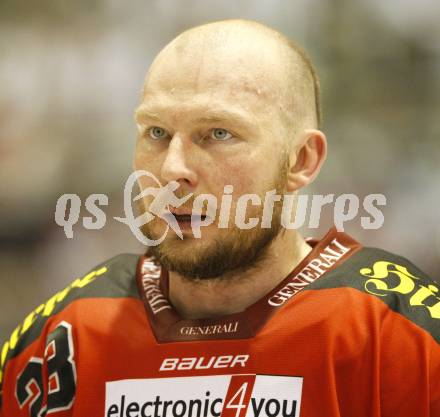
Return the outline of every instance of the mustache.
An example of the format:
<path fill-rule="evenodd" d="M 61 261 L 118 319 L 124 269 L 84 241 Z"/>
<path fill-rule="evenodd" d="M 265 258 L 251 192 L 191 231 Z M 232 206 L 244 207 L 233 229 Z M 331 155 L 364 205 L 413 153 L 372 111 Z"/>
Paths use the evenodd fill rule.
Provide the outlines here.
<path fill-rule="evenodd" d="M 209 207 L 209 202 L 204 198 L 199 198 L 199 196 L 203 196 L 202 192 L 201 194 L 193 195 L 188 198 L 182 205 L 177 206 L 167 205 L 170 211 L 178 210 L 180 212 L 191 212 L 195 214 L 208 214 L 208 212 L 213 212 L 219 207 Z M 139 215 L 149 211 L 149 207 L 155 199 L 151 195 L 150 199 L 146 201 L 145 198 L 138 199 L 133 201 L 134 205 L 136 211 Z M 183 191 L 178 193 L 174 193 L 176 197 L 180 199 L 188 196 L 189 192 L 188 194 Z M 204 204 L 200 204 L 201 201 Z M 197 199 L 197 203 L 195 203 Z"/>

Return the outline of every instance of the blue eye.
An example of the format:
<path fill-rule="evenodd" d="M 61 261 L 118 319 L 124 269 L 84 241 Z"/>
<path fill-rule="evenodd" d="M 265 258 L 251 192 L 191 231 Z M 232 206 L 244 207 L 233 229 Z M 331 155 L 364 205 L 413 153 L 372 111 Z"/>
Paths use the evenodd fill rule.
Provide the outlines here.
<path fill-rule="evenodd" d="M 219 128 L 216 128 L 212 129 L 210 134 L 211 138 L 218 141 L 222 141 L 230 139 L 232 136 L 232 134 L 228 131 L 225 129 Z"/>
<path fill-rule="evenodd" d="M 166 130 L 160 127 L 155 126 L 148 129 L 149 136 L 153 139 L 156 140 L 165 138 L 167 135 L 167 134 Z"/>

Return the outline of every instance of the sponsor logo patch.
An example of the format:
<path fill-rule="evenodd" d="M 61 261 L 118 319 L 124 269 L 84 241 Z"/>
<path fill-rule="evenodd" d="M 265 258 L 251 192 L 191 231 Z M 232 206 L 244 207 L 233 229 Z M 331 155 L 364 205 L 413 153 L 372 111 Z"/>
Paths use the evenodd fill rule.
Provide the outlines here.
<path fill-rule="evenodd" d="M 303 377 L 245 374 L 238 375 L 224 375 L 166 378 L 120 380 L 106 383 L 106 393 L 105 416 L 110 417 L 279 417 L 299 417 L 300 413 L 302 387 Z"/>

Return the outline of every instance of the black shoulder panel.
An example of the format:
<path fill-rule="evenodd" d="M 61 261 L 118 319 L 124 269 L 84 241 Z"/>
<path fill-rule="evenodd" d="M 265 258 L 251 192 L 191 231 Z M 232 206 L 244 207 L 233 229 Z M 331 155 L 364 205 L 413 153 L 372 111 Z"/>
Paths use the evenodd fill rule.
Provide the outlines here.
<path fill-rule="evenodd" d="M 372 248 L 363 248 L 341 265 L 307 287 L 306 290 L 345 287 L 350 287 L 379 298 L 392 310 L 401 314 L 422 328 L 428 331 L 436 341 L 440 344 L 440 284 L 434 281 L 405 258 L 380 249 Z"/>
<path fill-rule="evenodd" d="M 1 383 L 1 372 L 7 360 L 17 355 L 38 338 L 48 319 L 52 316 L 60 312 L 75 300 L 87 298 L 115 298 L 128 297 L 139 298 L 136 285 L 136 271 L 139 255 L 129 254 L 121 254 L 99 265 L 83 277 L 75 280 L 67 287 L 53 296 L 45 303 L 39 306 L 24 319 L 23 323 L 16 328 L 9 339 L 3 346 L 1 352 L 0 381 Z"/>

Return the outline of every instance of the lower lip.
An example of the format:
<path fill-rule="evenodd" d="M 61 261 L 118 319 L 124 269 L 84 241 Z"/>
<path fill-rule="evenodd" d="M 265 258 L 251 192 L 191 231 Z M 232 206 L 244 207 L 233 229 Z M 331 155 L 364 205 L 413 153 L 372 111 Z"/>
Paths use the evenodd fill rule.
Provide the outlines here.
<path fill-rule="evenodd" d="M 181 229 L 190 229 L 193 227 L 198 227 L 202 225 L 202 222 L 206 221 L 205 220 L 205 218 L 202 220 L 198 217 L 196 216 L 191 219 L 189 218 L 181 219 L 177 218 L 177 220 L 178 224 Z"/>
<path fill-rule="evenodd" d="M 191 228 L 191 220 L 189 219 L 181 220 L 177 219 L 178 224 L 181 229 L 187 229 Z"/>

